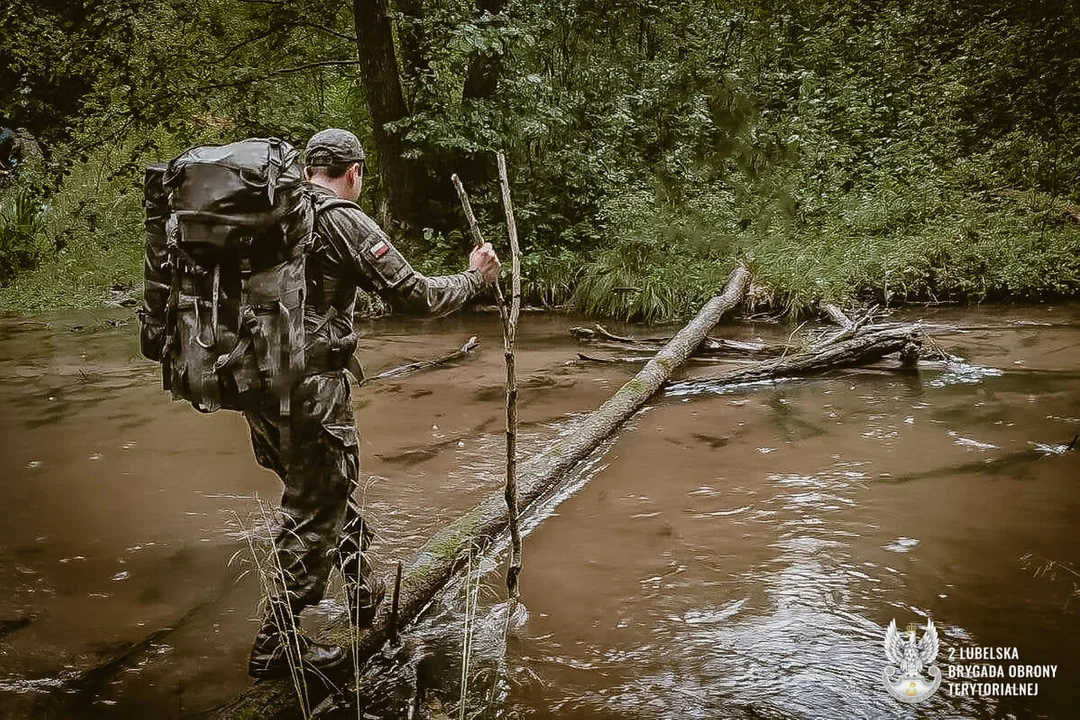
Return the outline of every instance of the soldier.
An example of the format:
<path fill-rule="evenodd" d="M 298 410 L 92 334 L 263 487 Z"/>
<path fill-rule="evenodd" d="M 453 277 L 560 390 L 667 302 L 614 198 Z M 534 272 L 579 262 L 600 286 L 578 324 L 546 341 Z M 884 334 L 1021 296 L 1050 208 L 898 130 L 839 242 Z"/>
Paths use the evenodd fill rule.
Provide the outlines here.
<path fill-rule="evenodd" d="M 256 637 L 249 662 L 249 674 L 260 679 L 289 674 L 285 643 L 299 648 L 304 664 L 322 671 L 347 659 L 343 647 L 318 643 L 297 634 L 295 622 L 282 622 L 322 599 L 332 566 L 342 568 L 351 618 L 358 627 L 369 627 L 385 592 L 385 583 L 374 575 L 364 555 L 372 536 L 353 497 L 358 475 L 358 434 L 350 402 L 350 388 L 346 370 L 352 363 L 357 340 L 352 323 L 357 288 L 377 293 L 397 309 L 440 316 L 456 310 L 498 278 L 500 263 L 490 244 L 472 250 L 467 271 L 456 275 L 429 278 L 412 268 L 374 221 L 356 205 L 363 181 L 364 152 L 356 136 L 345 130 L 327 129 L 312 136 L 305 150 L 305 172 L 317 198 L 316 244 L 307 266 L 307 297 L 305 309 L 306 372 L 292 392 L 290 456 L 282 458 L 276 411 L 245 412 L 258 464 L 275 471 L 283 481 L 282 524 L 275 536 L 276 555 L 284 581 L 270 593 L 270 611 Z"/>
<path fill-rule="evenodd" d="M 0 129 L 0 175 L 8 175 L 13 171 L 18 158 L 15 155 L 16 136 L 14 131 L 6 126 Z"/>

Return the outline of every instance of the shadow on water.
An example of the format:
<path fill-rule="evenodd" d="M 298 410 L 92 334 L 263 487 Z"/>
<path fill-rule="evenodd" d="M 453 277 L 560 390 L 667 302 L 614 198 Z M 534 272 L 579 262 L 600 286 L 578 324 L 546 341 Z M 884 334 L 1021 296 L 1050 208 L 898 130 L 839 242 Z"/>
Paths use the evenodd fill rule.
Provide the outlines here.
<path fill-rule="evenodd" d="M 1053 462 L 1052 458 L 1064 455 L 1076 449 L 1080 433 L 1067 443 L 1057 444 L 1046 444 L 1029 441 L 1030 448 L 1013 452 L 997 457 L 988 457 L 981 460 L 938 468 L 916 473 L 895 476 L 882 474 L 876 482 L 899 484 L 931 479 L 949 478 L 964 475 L 991 473 L 1021 479 L 1029 476 L 1032 462 Z M 1064 471 L 1071 466 L 1067 458 L 1060 467 Z"/>
<path fill-rule="evenodd" d="M 100 703 L 100 698 L 107 693 L 108 686 L 117 683 L 120 676 L 135 673 L 155 661 L 156 657 L 169 649 L 170 636 L 188 628 L 225 600 L 233 586 L 232 579 L 209 592 L 178 618 L 148 633 L 136 641 L 120 641 L 99 644 L 95 649 L 96 660 L 88 666 L 38 678 L 0 679 L 0 698 L 8 698 L 0 707 L 0 717 L 19 718 L 102 718 L 115 716 L 111 702 Z M 145 603 L 158 602 L 160 587 L 144 590 L 139 600 Z M 20 618 L 9 630 L 18 630 L 30 625 L 33 618 Z"/>

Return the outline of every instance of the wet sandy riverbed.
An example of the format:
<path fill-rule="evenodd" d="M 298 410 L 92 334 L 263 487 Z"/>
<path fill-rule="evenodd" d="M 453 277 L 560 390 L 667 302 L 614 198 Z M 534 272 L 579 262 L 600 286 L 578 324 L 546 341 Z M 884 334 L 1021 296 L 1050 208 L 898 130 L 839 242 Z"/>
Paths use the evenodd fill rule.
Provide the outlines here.
<path fill-rule="evenodd" d="M 1080 429 L 1080 307 L 926 312 L 922 317 L 974 328 L 938 341 L 971 365 L 965 368 L 928 367 L 912 377 L 881 368 L 837 372 L 817 379 L 722 390 L 683 385 L 657 399 L 606 447 L 586 485 L 526 538 L 522 598 L 531 615 L 510 646 L 508 663 L 529 671 L 502 702 L 502 712 L 531 717 L 632 718 L 697 717 L 888 718 L 913 716 L 882 687 L 884 627 L 934 619 L 942 638 L 939 666 L 948 673 L 948 653 L 985 646 L 1016 647 L 1020 665 L 1056 665 L 1057 678 L 1040 679 L 1033 698 L 959 697 L 945 684 L 917 717 L 1072 717 L 1080 623 L 1074 570 L 1080 563 L 1080 454 L 1052 452 Z M 162 393 L 155 366 L 138 358 L 135 318 L 120 312 L 0 321 L 0 508 L 0 716 L 22 717 L 43 698 L 62 696 L 63 717 L 185 717 L 213 707 L 246 686 L 246 654 L 257 623 L 258 584 L 230 559 L 247 545 L 237 531 L 278 495 L 277 478 L 254 465 L 243 419 L 227 412 L 203 416 Z M 435 321 L 383 321 L 363 326 L 362 355 L 369 372 L 439 355 L 479 334 L 481 354 L 455 366 L 371 385 L 353 394 L 363 441 L 364 502 L 380 534 L 375 549 L 383 570 L 501 483 L 503 366 L 499 328 L 493 316 L 467 315 Z M 567 331 L 577 318 L 525 314 L 519 340 L 521 453 L 528 456 L 580 414 L 598 407 L 635 369 L 573 362 L 578 347 Z M 792 328 L 740 324 L 718 327 L 717 336 L 784 340 Z M 332 600 L 309 621 L 316 625 L 336 611 Z M 611 329 L 651 336 L 663 331 L 619 326 Z M 1048 560 L 1063 564 L 1053 573 L 1036 573 Z"/>

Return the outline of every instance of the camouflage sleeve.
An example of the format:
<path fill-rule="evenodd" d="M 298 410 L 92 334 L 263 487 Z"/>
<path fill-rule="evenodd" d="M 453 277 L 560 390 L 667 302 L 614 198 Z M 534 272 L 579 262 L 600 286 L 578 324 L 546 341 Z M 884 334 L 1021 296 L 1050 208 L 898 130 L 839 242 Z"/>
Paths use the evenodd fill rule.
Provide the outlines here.
<path fill-rule="evenodd" d="M 443 315 L 457 310 L 481 291 L 485 285 L 480 271 L 472 270 L 449 276 L 428 277 L 413 268 L 374 221 L 357 208 L 348 208 L 334 213 L 331 219 L 339 231 L 336 235 L 346 243 L 342 256 L 356 275 L 357 285 L 363 289 L 376 292 L 397 310 L 415 314 Z"/>

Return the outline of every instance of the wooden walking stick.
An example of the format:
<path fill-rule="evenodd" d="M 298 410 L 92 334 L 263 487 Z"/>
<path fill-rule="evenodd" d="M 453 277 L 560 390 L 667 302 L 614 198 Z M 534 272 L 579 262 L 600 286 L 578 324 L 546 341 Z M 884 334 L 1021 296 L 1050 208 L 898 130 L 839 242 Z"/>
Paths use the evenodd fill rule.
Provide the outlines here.
<path fill-rule="evenodd" d="M 506 363 L 507 384 L 506 395 L 506 476 L 505 495 L 508 511 L 508 521 L 511 537 L 511 554 L 507 577 L 507 585 L 510 596 L 516 600 L 519 595 L 518 579 L 522 568 L 522 551 L 518 512 L 516 462 L 517 395 L 514 348 L 521 300 L 521 258 L 504 154 L 500 151 L 497 156 L 502 202 L 505 211 L 508 236 L 512 255 L 512 278 L 511 301 L 504 336 L 504 352 Z"/>
<path fill-rule="evenodd" d="M 522 564 L 521 543 L 518 515 L 516 468 L 517 393 L 514 349 L 520 306 L 521 285 L 520 278 L 520 251 L 518 241 L 516 223 L 511 202 L 504 155 L 500 152 L 497 156 L 499 170 L 502 201 L 506 215 L 507 227 L 512 256 L 512 272 L 511 301 L 509 309 L 499 283 L 495 283 L 496 297 L 503 328 L 504 350 L 507 371 L 506 392 L 506 480 L 504 494 L 506 499 L 511 539 L 511 555 L 507 578 L 507 585 L 510 595 L 516 599 L 519 593 L 518 582 Z M 476 247 L 481 246 L 484 242 L 467 194 L 457 174 L 451 177 L 462 205 Z"/>

